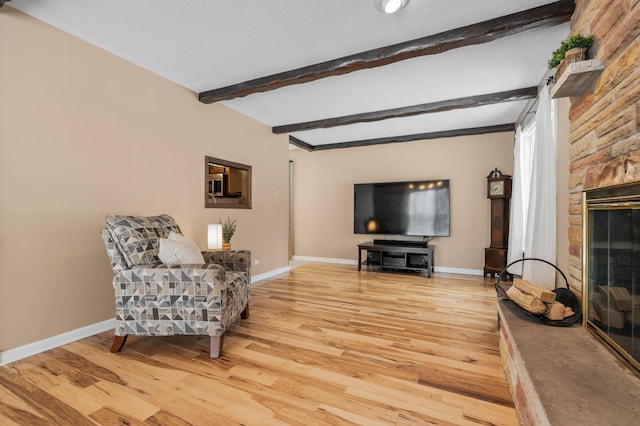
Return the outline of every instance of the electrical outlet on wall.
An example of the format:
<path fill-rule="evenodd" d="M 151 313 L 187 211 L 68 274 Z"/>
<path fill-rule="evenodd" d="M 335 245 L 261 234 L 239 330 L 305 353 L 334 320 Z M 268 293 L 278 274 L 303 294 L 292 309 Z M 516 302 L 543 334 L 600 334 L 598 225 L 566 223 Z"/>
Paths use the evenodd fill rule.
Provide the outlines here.
<path fill-rule="evenodd" d="M 255 259 L 254 261 L 254 265 L 257 266 L 260 264 L 260 260 L 259 259 Z"/>

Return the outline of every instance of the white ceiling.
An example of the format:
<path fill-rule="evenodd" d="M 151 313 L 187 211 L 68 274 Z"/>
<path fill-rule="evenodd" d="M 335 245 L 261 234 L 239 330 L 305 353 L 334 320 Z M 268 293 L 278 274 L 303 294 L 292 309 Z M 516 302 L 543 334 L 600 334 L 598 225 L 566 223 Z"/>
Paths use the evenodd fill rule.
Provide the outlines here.
<path fill-rule="evenodd" d="M 197 93 L 417 38 L 551 3 L 556 0 L 410 0 L 406 8 L 391 16 L 378 11 L 371 0 L 14 0 L 4 5 L 17 9 L 194 91 L 194 102 L 198 102 Z M 281 125 L 536 86 L 542 80 L 550 54 L 569 33 L 569 23 L 547 29 L 522 33 L 492 42 L 408 60 L 381 67 L 286 87 L 224 102 L 227 106 L 271 126 Z M 295 137 L 313 145 L 513 123 L 527 102 L 520 101 L 474 108 L 294 133 Z"/>

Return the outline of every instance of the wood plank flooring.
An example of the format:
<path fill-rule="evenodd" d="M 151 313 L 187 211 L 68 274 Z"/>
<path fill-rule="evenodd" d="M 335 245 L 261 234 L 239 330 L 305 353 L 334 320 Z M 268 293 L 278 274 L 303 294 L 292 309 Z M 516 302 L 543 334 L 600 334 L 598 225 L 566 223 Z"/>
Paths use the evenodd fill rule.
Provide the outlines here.
<path fill-rule="evenodd" d="M 343 425 L 517 425 L 517 420 L 502 368 L 498 348 L 497 317 L 493 280 L 472 277 L 435 275 L 431 280 L 421 275 L 357 270 L 355 266 L 308 264 L 253 286 L 250 319 L 240 321 L 226 334 L 222 358 L 213 360 L 208 357 L 209 339 L 201 336 L 130 337 L 121 353 L 109 353 L 113 333 L 103 333 L 0 368 L 0 425 L 88 425 L 92 424 L 161 425 Z"/>

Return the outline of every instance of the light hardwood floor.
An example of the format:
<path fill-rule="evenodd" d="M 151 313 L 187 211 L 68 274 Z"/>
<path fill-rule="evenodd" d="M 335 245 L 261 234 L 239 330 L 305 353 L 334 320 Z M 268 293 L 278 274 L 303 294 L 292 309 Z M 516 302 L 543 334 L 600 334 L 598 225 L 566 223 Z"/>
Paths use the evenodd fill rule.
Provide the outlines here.
<path fill-rule="evenodd" d="M 437 274 L 431 279 L 415 274 L 363 271 L 357 272 L 355 266 L 307 264 L 280 276 L 253 285 L 250 319 L 240 321 L 226 334 L 222 358 L 216 360 L 208 358 L 209 338 L 192 336 L 156 337 L 130 337 L 121 354 L 109 353 L 113 333 L 103 333 L 0 368 L 0 424 L 61 424 L 68 425 L 101 424 L 206 425 L 229 424 L 261 425 L 282 424 L 312 425 L 321 424 L 395 425 L 437 424 L 442 425 L 516 425 L 517 420 L 502 368 L 498 348 L 497 317 L 493 281 L 480 278 Z"/>

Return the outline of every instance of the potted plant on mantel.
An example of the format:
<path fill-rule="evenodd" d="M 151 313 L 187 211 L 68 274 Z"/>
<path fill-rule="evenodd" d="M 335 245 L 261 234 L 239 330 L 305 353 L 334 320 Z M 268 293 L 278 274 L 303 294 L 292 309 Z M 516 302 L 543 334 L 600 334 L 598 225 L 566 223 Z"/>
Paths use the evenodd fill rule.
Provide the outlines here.
<path fill-rule="evenodd" d="M 236 230 L 237 224 L 237 220 L 232 220 L 228 217 L 225 223 L 221 222 L 222 226 L 222 230 L 223 250 L 230 250 L 230 241 L 234 234 Z"/>
<path fill-rule="evenodd" d="M 594 36 L 592 35 L 585 36 L 581 34 L 576 34 L 562 42 L 560 48 L 556 49 L 548 63 L 549 69 L 557 68 L 555 76 L 556 81 L 558 80 L 569 64 L 585 60 L 586 58 L 587 49 L 593 45 L 594 40 Z"/>

